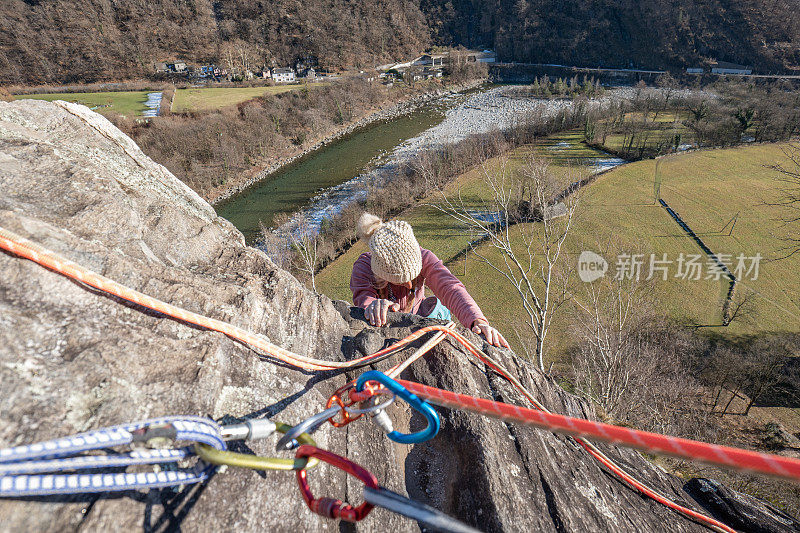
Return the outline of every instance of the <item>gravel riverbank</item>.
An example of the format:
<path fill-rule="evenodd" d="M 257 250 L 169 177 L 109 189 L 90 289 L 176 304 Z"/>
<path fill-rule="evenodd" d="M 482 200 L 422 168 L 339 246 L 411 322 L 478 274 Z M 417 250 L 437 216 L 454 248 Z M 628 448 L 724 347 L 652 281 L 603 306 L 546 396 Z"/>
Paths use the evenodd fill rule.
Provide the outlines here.
<path fill-rule="evenodd" d="M 421 106 L 429 102 L 475 88 L 485 82 L 479 80 L 451 88 L 438 90 L 415 96 L 386 108 L 374 112 L 325 137 L 321 140 L 307 147 L 300 152 L 290 157 L 282 159 L 263 169 L 247 180 L 233 185 L 212 199 L 211 204 L 216 205 L 240 193 L 246 189 L 267 178 L 273 173 L 334 141 L 350 134 L 373 123 L 392 119 L 405 114 L 413 112 Z"/>
<path fill-rule="evenodd" d="M 428 149 L 445 144 L 458 142 L 472 135 L 510 128 L 527 116 L 537 114 L 543 117 L 549 117 L 575 104 L 572 99 L 541 99 L 514 95 L 509 86 L 502 86 L 480 93 L 472 95 L 460 105 L 449 110 L 444 121 L 405 143 L 396 151 L 397 158 L 411 154 L 421 149 Z M 645 95 L 657 95 L 662 89 L 652 88 L 642 89 L 626 87 L 609 90 L 601 97 L 589 101 L 589 106 L 601 106 L 617 100 L 632 100 L 643 90 Z M 680 97 L 692 94 L 691 90 L 673 91 L 673 97 Z"/>
<path fill-rule="evenodd" d="M 351 203 L 365 197 L 367 185 L 380 175 L 391 173 L 414 156 L 417 152 L 460 141 L 472 135 L 510 128 L 527 116 L 535 115 L 546 118 L 576 104 L 570 99 L 540 99 L 514 95 L 509 86 L 501 86 L 470 95 L 457 105 L 448 110 L 443 121 L 397 147 L 386 162 L 344 183 L 326 190 L 312 199 L 308 207 L 277 229 L 278 233 L 294 231 L 297 226 L 297 217 L 301 214 L 313 230 L 317 230 L 324 219 L 334 216 Z M 608 90 L 602 97 L 589 100 L 589 106 L 602 106 L 618 100 L 633 100 L 642 90 L 647 94 L 657 95 L 662 89 L 652 88 L 642 89 L 626 87 Z M 607 164 L 598 162 L 598 171 L 618 165 L 621 161 L 610 157 Z M 688 96 L 692 91 L 672 91 L 673 97 Z"/>

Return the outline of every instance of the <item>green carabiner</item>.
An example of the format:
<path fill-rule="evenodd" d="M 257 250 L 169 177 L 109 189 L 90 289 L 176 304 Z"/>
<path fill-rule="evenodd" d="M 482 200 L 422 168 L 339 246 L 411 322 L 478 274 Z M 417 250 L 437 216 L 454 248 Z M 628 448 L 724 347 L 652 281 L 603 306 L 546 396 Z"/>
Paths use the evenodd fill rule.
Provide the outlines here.
<path fill-rule="evenodd" d="M 198 443 L 194 445 L 194 450 L 201 459 L 212 464 L 233 466 L 258 470 L 300 470 L 316 466 L 320 461 L 315 458 L 297 458 L 291 459 L 264 457 L 227 451 L 218 450 L 210 446 Z M 303 433 L 296 438 L 299 443 L 307 445 L 316 446 L 315 442 L 307 433 Z M 293 427 L 282 423 L 276 423 L 276 430 L 284 434 Z"/>

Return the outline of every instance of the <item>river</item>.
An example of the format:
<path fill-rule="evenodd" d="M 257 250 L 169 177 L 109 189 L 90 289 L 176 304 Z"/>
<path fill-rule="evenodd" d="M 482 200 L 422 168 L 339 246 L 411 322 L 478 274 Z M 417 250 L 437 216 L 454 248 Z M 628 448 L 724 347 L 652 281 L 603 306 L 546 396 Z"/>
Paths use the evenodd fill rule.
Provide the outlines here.
<path fill-rule="evenodd" d="M 216 206 L 218 214 L 232 222 L 244 235 L 248 244 L 254 244 L 260 234 L 260 222 L 269 227 L 275 226 L 275 216 L 282 213 L 292 215 L 302 210 L 312 230 L 317 230 L 324 219 L 333 215 L 365 193 L 367 183 L 380 172 L 392 172 L 399 164 L 412 158 L 417 151 L 459 141 L 469 136 L 511 127 L 528 116 L 535 119 L 551 116 L 574 104 L 568 99 L 535 99 L 510 95 L 504 86 L 483 86 L 482 88 L 446 96 L 424 105 L 413 112 L 390 120 L 375 123 L 326 146 L 283 168 L 232 198 Z M 601 107 L 614 99 L 632 98 L 633 89 L 615 89 L 590 104 Z M 624 162 L 611 156 L 584 161 L 598 172 L 612 168 Z M 279 232 L 297 231 L 296 219 L 281 226 Z"/>
<path fill-rule="evenodd" d="M 260 233 L 260 222 L 271 227 L 276 215 L 282 213 L 291 214 L 308 205 L 311 200 L 325 191 L 328 196 L 337 192 L 333 188 L 347 182 L 370 168 L 385 162 L 399 145 L 438 124 L 444 119 L 446 110 L 462 101 L 467 96 L 460 94 L 443 97 L 423 105 L 414 111 L 390 120 L 373 123 L 355 132 L 333 142 L 284 167 L 241 193 L 215 207 L 219 215 L 233 223 L 244 235 L 248 244 L 255 243 Z M 343 194 L 353 195 L 351 191 L 339 191 Z"/>

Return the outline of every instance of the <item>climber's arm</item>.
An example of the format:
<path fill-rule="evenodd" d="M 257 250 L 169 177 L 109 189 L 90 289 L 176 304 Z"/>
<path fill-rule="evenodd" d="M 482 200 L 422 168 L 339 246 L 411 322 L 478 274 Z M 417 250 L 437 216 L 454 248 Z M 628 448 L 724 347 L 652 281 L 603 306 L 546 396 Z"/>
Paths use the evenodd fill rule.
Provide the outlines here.
<path fill-rule="evenodd" d="M 423 248 L 422 252 L 423 272 L 426 283 L 441 302 L 450 310 L 463 325 L 477 334 L 482 334 L 491 345 L 505 347 L 509 346 L 502 334 L 494 328 L 490 326 L 488 321 L 461 281 L 457 279 L 434 253 Z"/>

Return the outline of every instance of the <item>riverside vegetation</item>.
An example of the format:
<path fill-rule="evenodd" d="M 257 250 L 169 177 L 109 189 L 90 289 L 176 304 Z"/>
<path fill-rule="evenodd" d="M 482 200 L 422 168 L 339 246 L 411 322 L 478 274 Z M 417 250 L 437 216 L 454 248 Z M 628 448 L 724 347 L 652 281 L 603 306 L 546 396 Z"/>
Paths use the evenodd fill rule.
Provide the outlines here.
<path fill-rule="evenodd" d="M 587 142 L 627 160 L 650 158 L 685 149 L 709 146 L 719 147 L 736 145 L 745 142 L 768 142 L 785 141 L 800 133 L 800 91 L 791 85 L 783 83 L 761 83 L 732 81 L 718 82 L 701 90 L 689 93 L 676 89 L 677 82 L 667 74 L 656 80 L 662 90 L 654 92 L 641 85 L 637 87 L 635 97 L 627 102 L 613 102 L 610 117 L 595 121 L 587 121 L 584 131 Z"/>
<path fill-rule="evenodd" d="M 130 117 L 112 116 L 112 121 L 135 140 L 148 155 L 165 166 L 202 196 L 211 201 L 233 185 L 247 181 L 262 168 L 301 152 L 318 141 L 343 129 L 377 109 L 443 88 L 439 81 L 419 83 L 413 87 L 401 86 L 391 88 L 359 78 L 350 79 L 315 87 L 304 86 L 291 92 L 271 93 L 230 106 L 207 111 L 174 112 L 141 123 Z M 164 99 L 170 102 L 174 96 L 167 94 Z"/>

